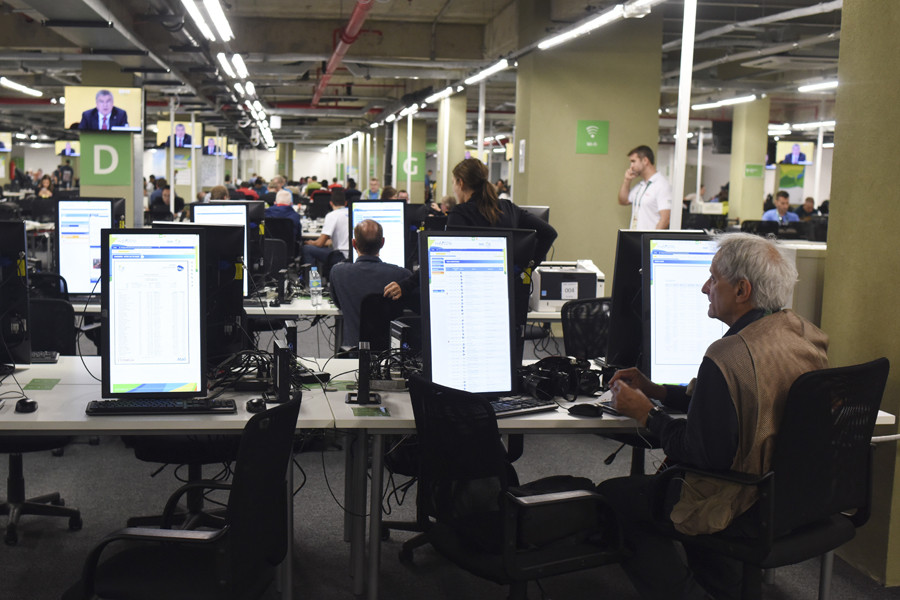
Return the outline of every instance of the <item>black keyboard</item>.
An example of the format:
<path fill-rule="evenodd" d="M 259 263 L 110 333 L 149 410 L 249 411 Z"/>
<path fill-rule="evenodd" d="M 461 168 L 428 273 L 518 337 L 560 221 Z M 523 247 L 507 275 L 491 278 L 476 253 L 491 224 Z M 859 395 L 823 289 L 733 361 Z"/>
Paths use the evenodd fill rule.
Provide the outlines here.
<path fill-rule="evenodd" d="M 504 417 L 523 414 L 553 410 L 557 409 L 558 405 L 554 400 L 542 400 L 522 397 L 520 398 L 498 398 L 490 401 L 497 417 Z"/>
<path fill-rule="evenodd" d="M 59 352 L 47 350 L 33 350 L 31 353 L 31 363 L 38 364 L 42 364 L 57 363 L 59 358 Z"/>
<path fill-rule="evenodd" d="M 236 405 L 233 399 L 172 399 L 142 398 L 140 399 L 126 399 L 90 401 L 86 409 L 86 414 L 94 416 L 103 415 L 174 415 L 197 414 L 236 414 Z"/>

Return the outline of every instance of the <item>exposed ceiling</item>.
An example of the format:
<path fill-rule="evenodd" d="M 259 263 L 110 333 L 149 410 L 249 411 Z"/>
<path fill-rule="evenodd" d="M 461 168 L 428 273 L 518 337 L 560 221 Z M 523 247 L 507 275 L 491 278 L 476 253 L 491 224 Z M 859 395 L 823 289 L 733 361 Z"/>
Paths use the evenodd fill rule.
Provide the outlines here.
<path fill-rule="evenodd" d="M 63 129 L 62 107 L 49 101 L 62 96 L 64 85 L 80 85 L 87 61 L 113 62 L 146 90 L 148 124 L 167 114 L 171 97 L 177 100 L 179 115 L 194 111 L 196 118 L 245 144 L 249 142 L 248 118 L 236 107 L 232 82 L 215 59 L 218 52 L 241 53 L 266 113 L 283 118 L 274 140 L 322 146 L 358 130 L 390 113 L 524 48 L 514 32 L 519 0 L 373 0 L 362 30 L 322 92 L 318 104 L 312 102 L 327 63 L 356 4 L 355 0 L 220 0 L 236 38 L 227 43 L 207 43 L 179 0 L 0 0 L 0 75 L 42 91 L 45 96 L 34 99 L 0 87 L 0 130 L 34 130 L 55 139 L 75 136 Z M 749 94 L 767 94 L 772 100 L 771 121 L 792 122 L 819 120 L 833 113 L 833 93 L 798 94 L 797 84 L 837 77 L 841 0 L 698 0 L 692 97 L 697 102 Z M 683 2 L 669 0 L 652 9 L 663 13 L 663 57 L 660 108 L 674 110 L 677 99 Z M 515 108 L 515 73 L 511 70 L 490 79 L 486 87 L 486 108 L 489 131 L 511 133 Z M 562 28 L 616 4 L 606 0 L 556 0 L 551 3 L 552 28 Z M 693 112 L 693 119 L 729 119 L 730 108 Z M 478 102 L 477 86 L 466 90 L 473 131 Z M 435 111 L 423 111 L 421 118 L 435 119 Z"/>

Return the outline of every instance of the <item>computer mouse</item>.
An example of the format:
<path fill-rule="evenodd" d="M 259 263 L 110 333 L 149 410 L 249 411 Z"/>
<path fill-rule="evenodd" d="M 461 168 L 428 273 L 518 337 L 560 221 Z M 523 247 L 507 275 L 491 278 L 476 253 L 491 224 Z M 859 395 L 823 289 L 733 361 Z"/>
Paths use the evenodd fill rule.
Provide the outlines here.
<path fill-rule="evenodd" d="M 15 412 L 20 413 L 31 413 L 36 411 L 38 407 L 37 401 L 27 398 L 22 398 L 17 401 L 15 408 Z"/>
<path fill-rule="evenodd" d="M 247 401 L 245 407 L 248 412 L 253 413 L 257 413 L 262 411 L 266 409 L 266 403 L 264 399 L 260 397 L 261 398 L 252 398 Z"/>
<path fill-rule="evenodd" d="M 574 415 L 579 416 L 599 418 L 602 417 L 602 409 L 599 405 L 590 403 L 580 403 L 569 407 L 568 412 Z"/>

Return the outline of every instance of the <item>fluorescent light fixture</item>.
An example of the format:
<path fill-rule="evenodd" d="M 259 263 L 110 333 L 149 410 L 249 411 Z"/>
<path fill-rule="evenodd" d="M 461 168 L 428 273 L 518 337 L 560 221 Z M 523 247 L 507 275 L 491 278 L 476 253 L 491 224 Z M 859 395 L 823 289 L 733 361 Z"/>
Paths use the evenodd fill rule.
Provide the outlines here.
<path fill-rule="evenodd" d="M 392 114 L 387 117 L 386 117 L 385 121 L 388 123 L 391 123 L 395 121 L 396 119 L 396 115 L 394 114 Z"/>
<path fill-rule="evenodd" d="M 486 69 L 475 75 L 466 79 L 464 84 L 471 85 L 481 81 L 495 74 L 508 68 L 509 64 L 506 59 L 502 59 Z"/>
<path fill-rule="evenodd" d="M 597 29 L 603 26 L 616 21 L 624 17 L 625 13 L 623 5 L 618 4 L 605 12 L 595 17 L 589 19 L 583 23 L 539 43 L 537 48 L 544 50 L 551 48 Z"/>
<path fill-rule="evenodd" d="M 258 110 L 261 119 L 265 122 L 267 118 L 267 116 L 264 110 L 263 109 L 259 109 L 259 112 Z"/>
<path fill-rule="evenodd" d="M 63 96 L 59 98 L 59 103 L 61 104 L 65 104 L 66 102 L 65 97 Z"/>
<path fill-rule="evenodd" d="M 488 143 L 493 142 L 495 138 L 492 136 L 488 136 L 484 138 L 484 142 Z"/>
<path fill-rule="evenodd" d="M 39 97 L 43 95 L 43 92 L 12 81 L 5 77 L 0 77 L 0 86 L 8 88 L 30 96 Z"/>
<path fill-rule="evenodd" d="M 817 129 L 820 127 L 828 129 L 834 128 L 837 123 L 833 120 L 829 121 L 825 121 L 793 124 L 790 126 L 794 129 L 800 129 L 804 130 L 809 129 Z"/>
<path fill-rule="evenodd" d="M 798 87 L 798 92 L 804 93 L 820 91 L 833 89 L 838 86 L 838 80 L 829 81 L 806 85 Z"/>
<path fill-rule="evenodd" d="M 208 14 L 221 38 L 222 42 L 228 42 L 234 38 L 233 32 L 218 0 L 204 0 L 204 5 Z"/>
<path fill-rule="evenodd" d="M 834 148 L 834 142 L 823 142 L 822 147 L 823 149 L 830 148 Z"/>
<path fill-rule="evenodd" d="M 246 95 L 245 94 L 245 90 L 243 85 L 239 82 L 235 82 L 233 85 L 234 89 L 242 96 Z"/>
<path fill-rule="evenodd" d="M 375 122 L 374 122 L 369 125 L 369 127 L 372 129 L 376 129 L 379 125 L 379 123 Z"/>
<path fill-rule="evenodd" d="M 469 146 L 473 146 L 475 145 L 475 141 L 470 139 L 465 141 L 465 145 Z"/>
<path fill-rule="evenodd" d="M 400 111 L 399 116 L 403 117 L 414 114 L 418 111 L 418 104 L 414 104 Z"/>
<path fill-rule="evenodd" d="M 767 132 L 769 136 L 787 136 L 792 133 L 792 129 L 771 129 Z"/>
<path fill-rule="evenodd" d="M 226 75 L 231 78 L 235 78 L 236 77 L 235 73 L 230 64 L 224 52 L 219 52 L 217 55 L 217 59 Z"/>
<path fill-rule="evenodd" d="M 425 99 L 425 104 L 430 104 L 438 101 L 442 99 L 450 96 L 454 93 L 452 87 L 448 86 L 448 87 L 441 91 L 431 95 Z"/>
<path fill-rule="evenodd" d="M 496 153 L 505 153 L 507 149 L 503 148 L 496 148 L 491 152 Z"/>
<path fill-rule="evenodd" d="M 245 88 L 247 92 L 247 94 L 252 96 L 256 95 L 255 86 L 252 81 L 247 81 L 245 84 Z"/>
<path fill-rule="evenodd" d="M 188 13 L 204 37 L 211 42 L 215 42 L 216 38 L 211 29 L 203 17 L 196 4 L 195 0 L 180 0 Z"/>
<path fill-rule="evenodd" d="M 254 110 L 254 108 L 252 103 L 248 98 L 244 103 L 248 110 Z"/>
<path fill-rule="evenodd" d="M 38 139 L 38 136 L 35 134 L 31 134 L 30 137 L 31 141 L 32 139 L 33 141 Z"/>
<path fill-rule="evenodd" d="M 456 90 L 458 93 L 463 91 L 466 88 L 462 85 L 458 85 L 456 89 Z"/>
<path fill-rule="evenodd" d="M 16 134 L 15 132 L 15 138 L 18 139 L 27 139 L 28 136 L 25 134 L 17 132 Z"/>
<path fill-rule="evenodd" d="M 253 105 L 254 109 L 258 111 L 258 112 L 263 110 L 261 103 L 259 100 L 254 100 Z"/>
<path fill-rule="evenodd" d="M 243 60 L 240 54 L 234 54 L 232 57 L 232 62 L 235 68 L 236 73 L 240 78 L 245 79 L 250 75 Z"/>
<path fill-rule="evenodd" d="M 507 138 L 508 137 L 504 134 L 499 134 L 495 136 L 496 141 L 500 141 Z"/>
<path fill-rule="evenodd" d="M 714 102 L 692 105 L 692 110 L 702 110 L 750 102 L 757 99 L 757 95 L 749 95 L 740 97 L 719 100 Z"/>

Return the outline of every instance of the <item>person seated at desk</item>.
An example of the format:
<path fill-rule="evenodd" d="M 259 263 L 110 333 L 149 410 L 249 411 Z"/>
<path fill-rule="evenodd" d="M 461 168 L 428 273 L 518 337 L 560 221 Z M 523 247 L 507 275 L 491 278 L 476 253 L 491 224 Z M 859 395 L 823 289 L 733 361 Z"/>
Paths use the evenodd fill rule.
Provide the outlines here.
<path fill-rule="evenodd" d="M 243 194 L 246 199 L 259 200 L 259 195 L 253 188 L 249 182 L 244 181 L 239 184 L 235 191 L 240 194 Z"/>
<path fill-rule="evenodd" d="M 330 205 L 332 210 L 325 216 L 324 223 L 320 236 L 314 240 L 307 240 L 302 249 L 304 263 L 314 264 L 315 260 L 325 261 L 332 250 L 339 250 L 344 254 L 345 258 L 349 256 L 349 214 L 346 205 L 345 195 L 336 193 L 331 195 Z"/>
<path fill-rule="evenodd" d="M 41 178 L 39 183 L 39 187 L 36 193 L 37 196 L 43 198 L 52 198 L 54 193 L 54 185 L 52 180 L 50 176 L 45 174 Z"/>
<path fill-rule="evenodd" d="M 404 268 L 380 261 L 379 253 L 384 244 L 383 229 L 379 223 L 370 219 L 366 219 L 355 225 L 353 245 L 359 255 L 355 263 L 339 263 L 332 268 L 330 275 L 331 297 L 335 304 L 341 309 L 344 320 L 342 346 L 357 346 L 359 342 L 360 310 L 363 299 L 370 294 L 382 293 L 386 285 L 393 281 L 404 280 L 412 276 L 411 272 Z"/>
<path fill-rule="evenodd" d="M 773 241 L 750 234 L 736 233 L 717 236 L 719 248 L 710 267 L 710 276 L 701 289 L 709 298 L 708 315 L 729 325 L 726 335 L 708 347 L 695 380 L 688 387 L 655 385 L 635 368 L 618 371 L 611 380 L 614 408 L 657 436 L 669 460 L 712 470 L 732 470 L 760 476 L 769 469 L 781 414 L 791 385 L 801 374 L 827 367 L 827 335 L 789 309 L 784 309 L 798 276 L 795 266 Z M 643 598 L 740 598 L 742 568 L 740 562 L 684 545 L 689 564 L 684 563 L 674 541 L 656 532 L 651 500 L 656 482 L 652 474 L 604 480 L 597 488 L 617 511 L 630 552 L 622 566 Z M 665 517 L 683 534 L 696 535 L 725 531 L 736 536 L 752 536 L 760 517 L 753 510 L 756 489 L 689 476 L 674 480 L 666 496 Z M 660 400 L 663 405 L 687 411 L 687 419 L 674 419 L 648 399 Z M 753 413 L 753 419 L 740 418 Z"/>
<path fill-rule="evenodd" d="M 765 212 L 762 217 L 761 221 L 776 221 L 781 225 L 785 225 L 791 222 L 797 222 L 801 219 L 797 214 L 789 211 L 789 195 L 786 191 L 782 190 L 776 194 L 775 203 L 775 208 Z"/>
<path fill-rule="evenodd" d="M 171 205 L 171 186 L 165 185 L 162 189 L 160 197 L 151 202 L 149 210 L 153 219 L 158 219 L 162 218 L 166 220 L 172 220 Z M 175 200 L 175 214 L 181 213 L 184 208 L 184 199 L 176 195 Z"/>
<path fill-rule="evenodd" d="M 816 216 L 820 216 L 820 212 L 816 209 L 813 197 L 807 197 L 804 202 L 804 204 L 799 207 L 794 211 L 801 221 L 807 221 Z"/>
<path fill-rule="evenodd" d="M 271 207 L 266 209 L 264 213 L 265 218 L 290 218 L 294 223 L 294 231 L 297 238 L 301 237 L 302 233 L 301 219 L 293 207 L 291 192 L 285 189 L 280 189 L 275 196 L 275 204 Z M 289 249 L 292 257 L 293 255 L 293 250 Z"/>

